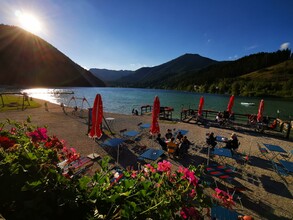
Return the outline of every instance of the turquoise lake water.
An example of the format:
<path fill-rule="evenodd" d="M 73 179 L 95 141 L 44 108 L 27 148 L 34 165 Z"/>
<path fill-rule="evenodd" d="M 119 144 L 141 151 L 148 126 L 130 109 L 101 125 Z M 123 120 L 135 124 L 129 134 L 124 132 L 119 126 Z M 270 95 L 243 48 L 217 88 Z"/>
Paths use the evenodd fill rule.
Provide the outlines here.
<path fill-rule="evenodd" d="M 190 108 L 197 109 L 198 107 L 200 97 L 203 96 L 205 100 L 203 109 L 209 110 L 222 111 L 226 110 L 229 101 L 230 95 L 202 94 L 198 93 L 167 90 L 149 89 L 127 88 L 94 87 L 88 88 L 77 88 L 39 89 L 32 89 L 22 90 L 22 92 L 27 92 L 32 97 L 39 98 L 58 104 L 63 103 L 66 105 L 75 106 L 87 108 L 92 106 L 97 93 L 101 94 L 103 102 L 103 107 L 105 112 L 127 114 L 131 114 L 132 109 L 137 108 L 140 112 L 140 106 L 149 104 L 152 105 L 155 96 L 158 95 L 160 100 L 161 106 L 169 106 L 174 108 L 173 118 L 180 118 L 180 112 L 182 108 Z M 263 98 L 265 103 L 264 116 L 278 117 L 278 111 L 280 118 L 284 120 L 293 119 L 293 102 L 291 99 L 290 101 L 282 99 L 272 98 Z M 232 112 L 238 113 L 257 114 L 260 98 L 238 97 L 236 95 Z M 255 106 L 244 106 L 240 102 L 255 103 Z M 89 104 L 82 102 L 82 98 L 86 98 Z M 77 98 L 76 103 L 71 99 L 73 96 Z M 74 94 L 64 94 L 62 93 L 74 92 Z"/>

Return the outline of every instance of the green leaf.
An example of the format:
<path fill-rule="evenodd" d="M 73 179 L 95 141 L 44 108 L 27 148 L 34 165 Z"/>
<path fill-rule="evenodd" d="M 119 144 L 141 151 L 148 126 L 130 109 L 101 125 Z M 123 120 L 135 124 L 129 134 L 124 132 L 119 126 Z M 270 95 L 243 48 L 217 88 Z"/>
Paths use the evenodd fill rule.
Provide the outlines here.
<path fill-rule="evenodd" d="M 82 190 L 86 190 L 88 186 L 88 184 L 91 180 L 92 179 L 86 176 L 84 176 L 80 179 L 79 180 L 79 185 Z"/>
<path fill-rule="evenodd" d="M 150 189 L 149 188 L 152 184 L 152 183 L 148 181 L 144 181 L 141 183 L 144 189 L 146 190 Z"/>
<path fill-rule="evenodd" d="M 42 184 L 43 183 L 39 180 L 32 182 L 31 183 L 27 182 L 26 183 L 21 189 L 21 191 L 28 191 L 34 189 Z"/>

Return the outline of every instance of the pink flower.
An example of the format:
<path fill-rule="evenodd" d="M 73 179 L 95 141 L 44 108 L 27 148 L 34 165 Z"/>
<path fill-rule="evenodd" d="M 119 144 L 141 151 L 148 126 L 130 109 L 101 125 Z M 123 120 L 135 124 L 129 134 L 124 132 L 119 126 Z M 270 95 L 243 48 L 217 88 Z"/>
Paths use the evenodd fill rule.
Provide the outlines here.
<path fill-rule="evenodd" d="M 158 165 L 158 169 L 156 170 L 163 172 L 170 172 L 171 170 L 171 166 L 173 165 L 169 162 L 165 160 L 162 161 L 164 162 L 159 162 Z"/>
<path fill-rule="evenodd" d="M 156 170 L 152 165 L 148 164 L 146 164 L 145 167 L 149 169 L 147 170 L 149 170 L 153 173 L 157 172 L 156 171 Z"/>
<path fill-rule="evenodd" d="M 58 149 L 62 149 L 63 148 L 63 144 L 64 144 L 61 139 L 61 141 L 55 136 L 51 137 L 53 138 L 48 138 L 47 142 L 45 143 L 45 147 L 50 148 L 54 148 L 54 147 Z"/>
<path fill-rule="evenodd" d="M 47 135 L 47 129 L 45 128 L 37 128 L 35 131 L 31 132 L 28 133 L 28 136 L 31 137 L 33 142 L 35 143 L 39 141 L 43 141 L 47 140 L 48 136 Z"/>
<path fill-rule="evenodd" d="M 81 156 L 75 152 L 77 151 L 73 148 L 68 149 L 65 145 L 62 150 L 62 151 L 65 155 L 66 159 L 67 157 L 67 162 L 69 163 L 76 160 Z"/>
<path fill-rule="evenodd" d="M 133 170 L 131 176 L 132 178 L 136 178 L 137 174 L 137 171 Z"/>
<path fill-rule="evenodd" d="M 229 208 L 233 208 L 231 207 L 235 205 L 235 202 L 233 200 L 233 196 L 228 193 L 218 188 L 215 189 L 216 194 L 213 196 L 221 201 L 219 202 L 222 202 L 223 206 Z"/>
<path fill-rule="evenodd" d="M 195 189 L 192 189 L 189 195 L 192 199 L 193 198 L 196 196 L 196 192 Z"/>
<path fill-rule="evenodd" d="M 181 167 L 179 167 L 178 172 L 183 174 L 182 179 L 186 179 L 192 184 L 195 186 L 197 186 L 198 182 L 198 180 L 196 176 L 195 176 L 193 171 L 191 171 L 187 168 Z"/>
<path fill-rule="evenodd" d="M 200 218 L 199 214 L 198 210 L 197 210 L 193 207 L 182 207 L 181 211 L 180 212 L 181 217 L 184 219 L 189 219 L 187 218 L 196 219 L 200 219 L 199 216 Z"/>
<path fill-rule="evenodd" d="M 16 128 L 11 128 L 10 133 L 14 135 L 16 134 Z"/>
<path fill-rule="evenodd" d="M 13 140 L 12 140 L 5 136 L 0 136 L 0 147 L 4 147 L 2 148 L 7 149 L 13 146 L 16 142 Z"/>

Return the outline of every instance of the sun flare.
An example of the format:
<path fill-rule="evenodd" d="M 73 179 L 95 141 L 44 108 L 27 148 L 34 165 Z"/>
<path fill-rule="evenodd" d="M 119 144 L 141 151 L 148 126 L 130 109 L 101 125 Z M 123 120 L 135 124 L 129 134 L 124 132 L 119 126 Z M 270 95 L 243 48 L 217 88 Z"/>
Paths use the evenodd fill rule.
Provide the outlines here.
<path fill-rule="evenodd" d="M 16 17 L 18 17 L 21 27 L 26 30 L 34 34 L 37 34 L 41 32 L 42 28 L 42 26 L 38 18 L 32 14 L 26 13 L 24 13 L 20 11 L 16 11 L 15 13 Z"/>

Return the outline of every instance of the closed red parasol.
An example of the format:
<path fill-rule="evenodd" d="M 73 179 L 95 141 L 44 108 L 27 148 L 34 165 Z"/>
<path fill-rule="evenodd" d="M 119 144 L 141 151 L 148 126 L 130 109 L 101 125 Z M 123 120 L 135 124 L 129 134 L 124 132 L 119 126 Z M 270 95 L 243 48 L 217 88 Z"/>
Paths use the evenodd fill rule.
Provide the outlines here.
<path fill-rule="evenodd" d="M 89 133 L 88 136 L 92 138 L 98 138 L 98 139 L 102 137 L 102 130 L 101 130 L 103 115 L 103 108 L 102 99 L 100 94 L 97 94 L 95 99 L 94 104 L 92 111 L 92 125 Z"/>
<path fill-rule="evenodd" d="M 229 113 L 230 115 L 232 112 L 232 108 L 234 104 L 234 96 L 233 94 L 230 98 L 227 108 L 227 110 Z"/>
<path fill-rule="evenodd" d="M 264 105 L 264 101 L 263 98 L 260 102 L 258 110 L 257 118 L 257 122 L 262 122 L 263 117 Z"/>
<path fill-rule="evenodd" d="M 198 116 L 202 116 L 203 110 L 204 101 L 204 97 L 202 96 L 201 96 L 198 108 Z"/>
<path fill-rule="evenodd" d="M 160 101 L 158 96 L 156 96 L 154 100 L 154 102 L 152 112 L 152 121 L 151 125 L 150 132 L 152 135 L 160 133 L 160 129 L 158 121 L 159 116 L 160 112 Z"/>

